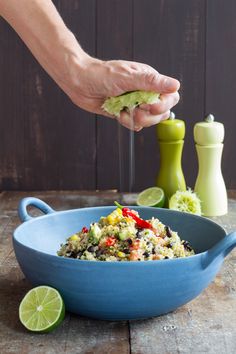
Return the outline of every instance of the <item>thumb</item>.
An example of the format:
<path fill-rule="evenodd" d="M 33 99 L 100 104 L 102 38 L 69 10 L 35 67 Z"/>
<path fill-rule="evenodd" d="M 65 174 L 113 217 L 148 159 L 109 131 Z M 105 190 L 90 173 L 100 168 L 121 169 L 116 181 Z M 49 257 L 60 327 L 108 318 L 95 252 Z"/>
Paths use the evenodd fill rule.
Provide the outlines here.
<path fill-rule="evenodd" d="M 154 70 L 149 70 L 151 71 L 141 72 L 136 78 L 136 85 L 138 85 L 142 90 L 158 92 L 159 93 L 171 93 L 175 92 L 179 90 L 180 85 L 179 81 L 171 77 L 166 76 L 161 74 Z"/>
<path fill-rule="evenodd" d="M 170 77 L 157 73 L 154 77 L 151 76 L 148 83 L 147 84 L 149 85 L 151 90 L 156 91 L 162 93 L 172 93 L 178 91 L 180 87 L 180 82 L 177 80 L 171 77 Z"/>

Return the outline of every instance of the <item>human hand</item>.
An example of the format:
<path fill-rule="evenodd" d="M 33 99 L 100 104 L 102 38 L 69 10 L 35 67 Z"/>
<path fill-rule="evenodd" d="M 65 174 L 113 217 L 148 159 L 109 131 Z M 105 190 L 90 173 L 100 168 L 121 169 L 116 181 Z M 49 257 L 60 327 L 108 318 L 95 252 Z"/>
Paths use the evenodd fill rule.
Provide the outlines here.
<path fill-rule="evenodd" d="M 74 84 L 70 85 L 68 95 L 75 104 L 88 111 L 116 119 L 124 126 L 132 130 L 139 131 L 144 127 L 148 127 L 158 123 L 163 120 L 168 118 L 172 107 L 178 103 L 179 99 L 178 89 L 180 85 L 177 80 L 160 74 L 153 68 L 145 64 L 128 61 L 119 60 L 103 61 L 87 56 L 83 63 L 72 65 L 71 77 Z M 121 112 L 120 117 L 114 117 L 103 111 L 101 107 L 107 97 L 117 96 L 125 92 L 137 90 L 155 91 L 161 94 L 159 102 L 151 105 L 141 105 L 134 110 L 133 118 L 125 111 Z"/>
<path fill-rule="evenodd" d="M 114 118 L 102 110 L 102 106 L 106 98 L 119 95 L 128 91 L 144 90 L 157 92 L 161 94 L 159 102 L 152 105 L 142 105 L 134 110 L 133 120 L 125 110 L 117 119 L 125 127 L 138 131 L 144 127 L 148 127 L 169 117 L 169 110 L 179 101 L 179 81 L 160 74 L 153 68 L 145 64 L 122 60 L 104 61 L 92 58 L 83 51 L 74 35 L 67 29 L 51 0 L 32 1 L 21 0 L 21 4 L 25 11 L 19 11 L 19 0 L 0 1 L 0 13 L 13 27 L 29 48 L 33 54 L 48 73 L 76 105 L 88 111 Z"/>

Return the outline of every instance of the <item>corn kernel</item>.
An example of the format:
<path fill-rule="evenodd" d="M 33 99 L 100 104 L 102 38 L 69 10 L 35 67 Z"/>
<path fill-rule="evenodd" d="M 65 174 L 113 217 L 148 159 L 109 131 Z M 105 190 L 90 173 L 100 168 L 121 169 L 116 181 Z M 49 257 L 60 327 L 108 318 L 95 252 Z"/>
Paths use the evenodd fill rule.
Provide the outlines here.
<path fill-rule="evenodd" d="M 117 254 L 117 256 L 121 258 L 125 258 L 126 256 L 127 255 L 123 252 L 119 251 Z"/>
<path fill-rule="evenodd" d="M 117 208 L 116 211 L 119 215 L 122 215 L 122 210 L 119 208 Z"/>
<path fill-rule="evenodd" d="M 107 222 L 111 225 L 115 225 L 116 223 L 116 218 L 110 214 L 110 215 L 107 216 Z"/>
<path fill-rule="evenodd" d="M 133 219 L 128 217 L 125 217 L 125 221 L 128 223 L 134 222 L 133 221 Z"/>
<path fill-rule="evenodd" d="M 69 239 L 69 241 L 75 241 L 79 240 L 79 238 L 77 234 L 72 235 Z"/>

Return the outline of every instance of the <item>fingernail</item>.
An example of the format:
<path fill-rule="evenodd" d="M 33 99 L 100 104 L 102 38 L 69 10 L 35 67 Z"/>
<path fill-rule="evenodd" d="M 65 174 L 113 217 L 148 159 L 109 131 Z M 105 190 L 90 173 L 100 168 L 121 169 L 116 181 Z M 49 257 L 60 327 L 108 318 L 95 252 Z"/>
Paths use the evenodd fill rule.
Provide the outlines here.
<path fill-rule="evenodd" d="M 138 107 L 141 109 L 145 111 L 149 111 L 150 109 L 150 105 L 148 104 L 142 104 Z"/>
<path fill-rule="evenodd" d="M 143 128 L 144 127 L 138 126 L 134 126 L 134 130 L 137 132 L 141 131 Z"/>
<path fill-rule="evenodd" d="M 162 115 L 161 121 L 166 120 L 168 119 L 170 115 L 170 111 L 168 111 Z"/>
<path fill-rule="evenodd" d="M 164 90 L 178 90 L 180 85 L 178 81 L 178 80 L 171 78 L 167 77 L 164 79 L 163 86 Z"/>

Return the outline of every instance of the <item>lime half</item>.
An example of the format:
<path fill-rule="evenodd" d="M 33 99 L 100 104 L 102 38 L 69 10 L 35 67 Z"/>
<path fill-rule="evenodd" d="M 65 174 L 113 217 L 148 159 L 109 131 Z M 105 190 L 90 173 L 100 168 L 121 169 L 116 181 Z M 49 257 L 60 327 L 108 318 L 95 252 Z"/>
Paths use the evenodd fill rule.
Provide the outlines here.
<path fill-rule="evenodd" d="M 40 286 L 30 290 L 23 299 L 20 304 L 19 311 L 19 317 L 21 322 L 28 330 L 36 332 L 50 332 L 56 328 L 60 324 L 64 318 L 65 314 L 65 308 L 63 300 L 61 296 L 57 290 L 48 286 Z"/>
<path fill-rule="evenodd" d="M 169 201 L 169 208 L 175 210 L 181 211 L 182 212 L 186 212 L 198 215 L 201 215 L 201 202 L 197 195 L 189 188 L 188 190 L 184 191 L 178 191 L 173 195 L 171 197 Z"/>
<path fill-rule="evenodd" d="M 139 194 L 137 198 L 137 205 L 141 206 L 158 207 L 163 207 L 165 201 L 165 197 L 164 192 L 161 188 L 157 187 L 151 187 L 147 189 L 146 189 Z"/>

